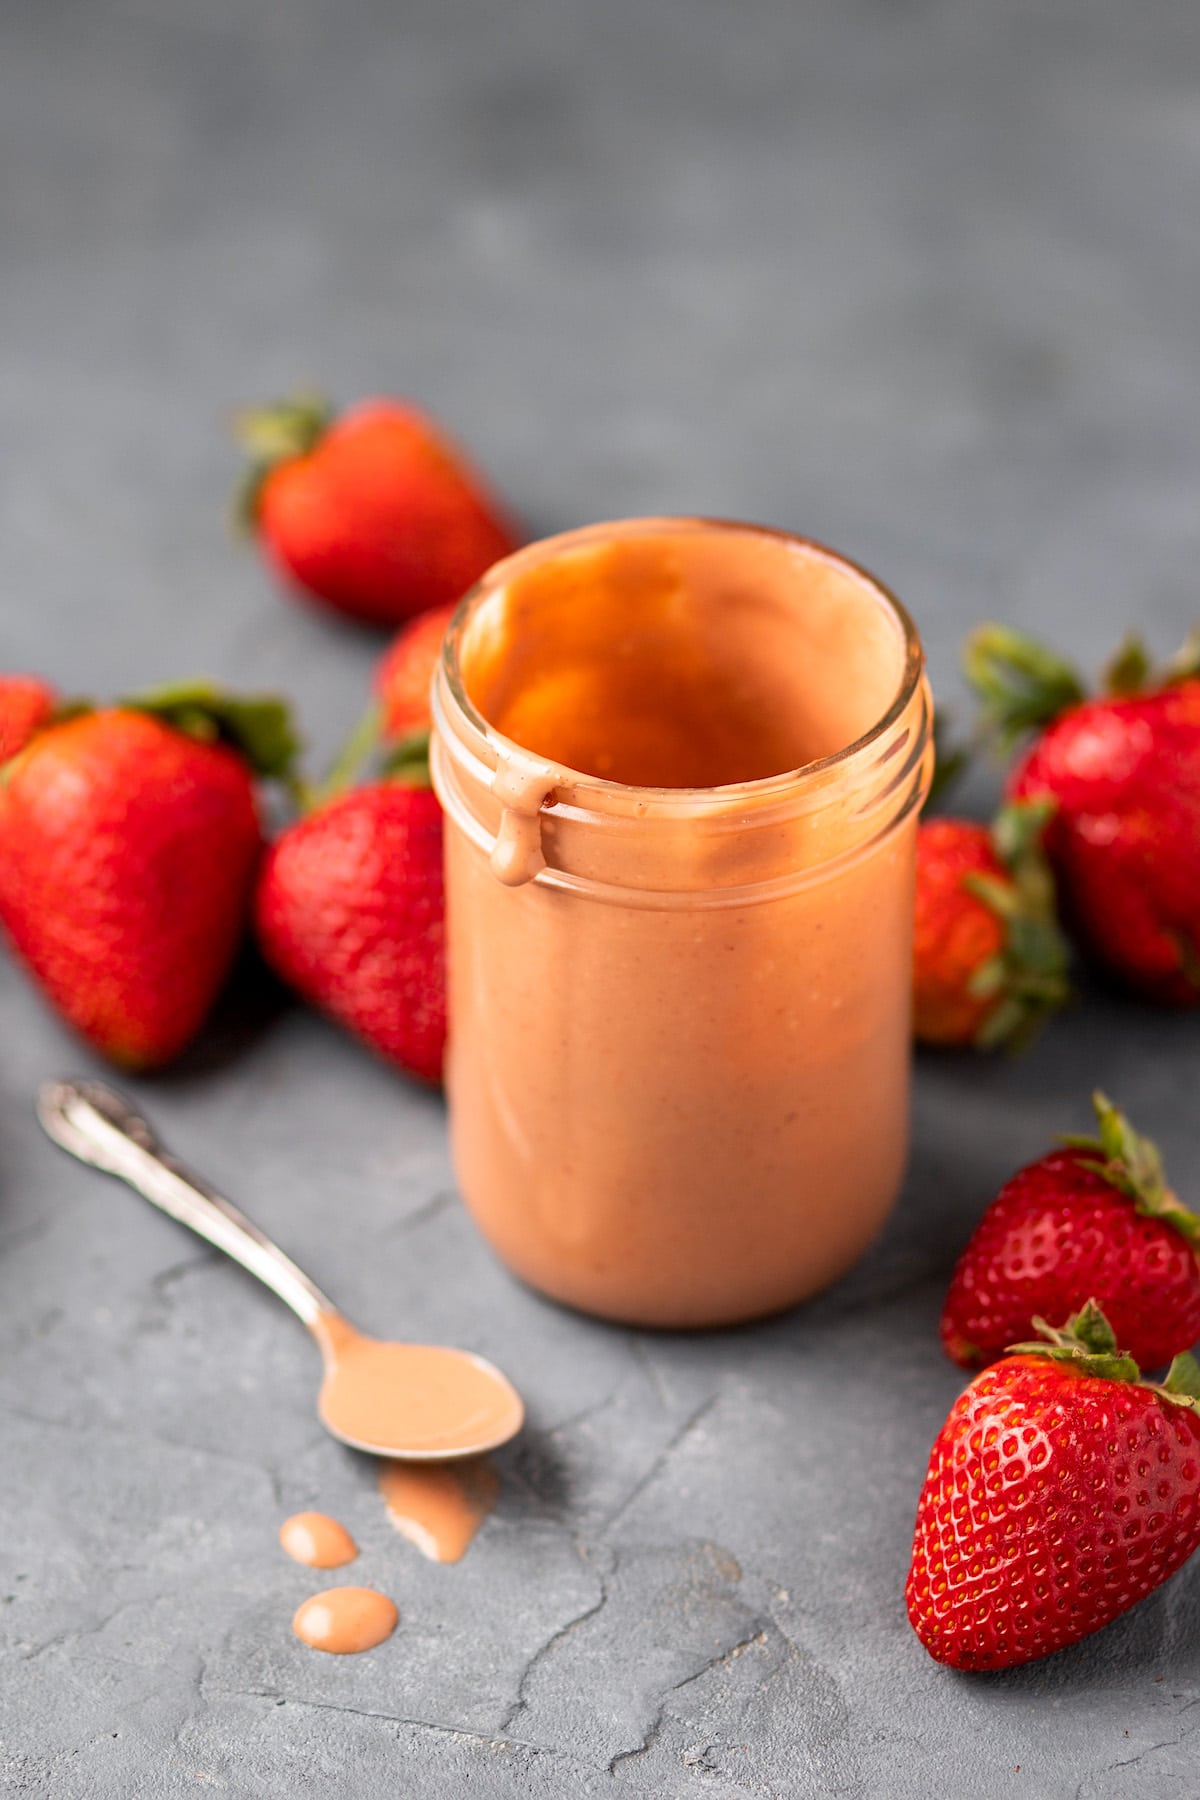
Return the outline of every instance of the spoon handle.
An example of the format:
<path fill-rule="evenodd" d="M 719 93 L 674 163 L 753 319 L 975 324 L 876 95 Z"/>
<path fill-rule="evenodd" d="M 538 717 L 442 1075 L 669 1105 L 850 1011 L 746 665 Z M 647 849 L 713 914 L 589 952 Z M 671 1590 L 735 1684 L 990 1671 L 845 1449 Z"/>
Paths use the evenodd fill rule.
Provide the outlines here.
<path fill-rule="evenodd" d="M 42 1084 L 36 1101 L 39 1121 L 52 1140 L 82 1162 L 120 1178 L 171 1218 L 186 1226 L 231 1257 L 270 1288 L 311 1328 L 320 1313 L 334 1313 L 338 1309 L 269 1238 L 232 1204 L 185 1169 L 161 1145 L 148 1123 L 116 1091 L 97 1081 L 52 1080 Z"/>

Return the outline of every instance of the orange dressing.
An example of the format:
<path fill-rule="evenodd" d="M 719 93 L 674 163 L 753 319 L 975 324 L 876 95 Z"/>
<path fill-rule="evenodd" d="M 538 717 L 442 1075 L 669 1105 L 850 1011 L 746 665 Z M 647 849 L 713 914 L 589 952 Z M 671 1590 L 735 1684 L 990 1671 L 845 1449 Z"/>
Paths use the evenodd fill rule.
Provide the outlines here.
<path fill-rule="evenodd" d="M 320 1417 L 335 1434 L 362 1447 L 385 1452 L 390 1448 L 417 1456 L 448 1457 L 501 1441 L 518 1430 L 524 1413 L 519 1400 L 479 1359 L 435 1346 L 386 1343 L 362 1335 L 337 1314 L 320 1314 L 313 1328 L 325 1357 L 326 1371 L 319 1398 Z"/>
<path fill-rule="evenodd" d="M 390 1636 L 399 1621 L 398 1609 L 390 1599 L 374 1590 L 360 1587 L 339 1587 L 326 1590 L 310 1597 L 297 1610 L 293 1619 L 293 1629 L 297 1637 L 311 1648 L 338 1655 L 359 1653 L 377 1646 Z"/>
<path fill-rule="evenodd" d="M 431 1560 L 442 1563 L 459 1562 L 494 1505 L 499 1491 L 499 1478 L 485 1458 L 477 1458 L 450 1464 L 417 1464 L 392 1461 L 382 1462 L 377 1481 L 390 1519 L 395 1528 Z"/>
<path fill-rule="evenodd" d="M 284 1551 L 298 1563 L 320 1569 L 340 1567 L 354 1560 L 358 1554 L 358 1547 L 349 1533 L 338 1521 L 318 1512 L 310 1511 L 293 1515 L 280 1526 L 279 1540 Z"/>

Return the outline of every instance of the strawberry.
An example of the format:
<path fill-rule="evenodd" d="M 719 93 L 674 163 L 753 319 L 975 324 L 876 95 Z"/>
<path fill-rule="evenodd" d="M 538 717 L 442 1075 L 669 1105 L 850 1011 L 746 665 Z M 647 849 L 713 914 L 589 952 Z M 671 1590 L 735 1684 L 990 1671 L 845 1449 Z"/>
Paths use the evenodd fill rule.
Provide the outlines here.
<path fill-rule="evenodd" d="M 1039 846 L 1048 810 L 1037 806 L 1011 806 L 1002 811 L 991 827 L 946 817 L 923 822 L 918 830 L 914 930 L 914 1031 L 918 1039 L 929 1044 L 1020 1047 L 1068 996 L 1066 947 L 1056 925 L 1053 884 Z"/>
<path fill-rule="evenodd" d="M 933 1446 L 918 1506 L 906 1596 L 909 1619 L 931 1657 L 956 1669 L 995 1670 L 1025 1663 L 1069 1645 L 1107 1624 L 1165 1581 L 1200 1546 L 1200 1368 L 1189 1354 L 1177 1359 L 1162 1386 L 1142 1382 L 1136 1361 L 1122 1352 L 1101 1310 L 1089 1303 L 1059 1331 L 1036 1321 L 1043 1341 L 1023 1343 L 975 1378 L 953 1407 Z"/>
<path fill-rule="evenodd" d="M 119 706 L 77 713 L 42 730 L 5 769 L 0 784 L 0 917 L 14 949 L 58 1013 L 105 1056 L 132 1069 L 163 1065 L 181 1051 L 198 1029 L 225 977 L 242 934 L 261 844 L 251 767 L 283 775 L 294 748 L 284 712 L 277 702 L 238 701 L 202 686 L 171 688 Z"/>
<path fill-rule="evenodd" d="M 456 602 L 487 568 L 517 547 L 513 529 L 483 481 L 433 421 L 412 404 L 384 399 L 365 401 L 336 419 L 323 401 L 304 397 L 242 415 L 238 430 L 252 461 L 240 511 L 245 522 L 258 532 L 270 560 L 286 579 L 334 610 L 376 625 L 396 625 L 423 611 Z"/>
<path fill-rule="evenodd" d="M 987 1209 L 956 1266 L 943 1307 L 940 1330 L 947 1356 L 967 1368 L 1001 1356 L 1005 1346 L 1027 1333 L 1036 1314 L 1061 1318 L 1094 1296 L 1103 1307 L 1120 1342 L 1143 1368 L 1156 1368 L 1200 1340 L 1200 1218 L 1185 1208 L 1166 1184 L 1159 1153 L 1100 1092 L 1093 1096 L 1100 1136 L 1076 1138 L 1015 1174 Z"/>
<path fill-rule="evenodd" d="M 441 1082 L 445 1040 L 444 922 L 441 809 L 430 788 L 383 779 L 318 802 L 314 810 L 284 831 L 267 854 L 256 894 L 258 939 L 269 963 L 298 993 L 400 1068 L 432 1084 Z"/>
<path fill-rule="evenodd" d="M 382 710 L 382 731 L 388 739 L 399 740 L 430 729 L 430 692 L 445 636 L 456 608 L 449 604 L 424 614 L 403 629 L 381 659 L 376 669 L 374 685 Z"/>
<path fill-rule="evenodd" d="M 1069 928 L 1095 960 L 1144 997 L 1174 1006 L 1200 1004 L 1200 632 L 1160 674 L 1154 675 L 1137 640 L 1129 641 L 1108 669 L 1108 694 L 1088 700 L 1072 670 L 1056 656 L 1003 627 L 988 625 L 971 635 L 965 652 L 966 671 L 983 700 L 985 723 L 1009 744 L 1030 728 L 1041 733 L 1013 770 L 1006 789 L 1012 799 L 1044 799 L 1055 806 L 1045 839 Z"/>
<path fill-rule="evenodd" d="M 55 691 L 38 677 L 16 674 L 0 674 L 0 764 L 13 757 L 51 716 L 57 703 Z"/>

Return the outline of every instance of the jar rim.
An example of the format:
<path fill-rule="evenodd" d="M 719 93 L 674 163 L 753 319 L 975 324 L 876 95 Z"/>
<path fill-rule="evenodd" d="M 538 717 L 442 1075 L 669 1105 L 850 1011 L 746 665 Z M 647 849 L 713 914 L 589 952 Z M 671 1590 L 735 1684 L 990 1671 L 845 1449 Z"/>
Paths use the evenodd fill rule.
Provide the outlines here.
<path fill-rule="evenodd" d="M 628 537 L 664 532 L 692 533 L 710 530 L 773 540 L 816 555 L 849 572 L 866 586 L 901 628 L 903 663 L 899 686 L 889 706 L 873 726 L 850 743 L 825 756 L 772 775 L 747 781 L 702 787 L 660 787 L 618 782 L 561 764 L 575 793 L 594 793 L 599 797 L 632 796 L 659 809 L 682 811 L 707 804 L 726 805 L 735 796 L 764 801 L 786 794 L 800 780 L 819 778 L 853 762 L 879 742 L 906 713 L 916 694 L 924 672 L 924 650 L 912 616 L 889 587 L 860 563 L 816 539 L 766 524 L 700 515 L 649 515 L 597 522 L 533 541 L 491 566 L 465 594 L 452 618 L 443 643 L 439 667 L 456 705 L 476 734 L 506 755 L 540 764 L 546 760 L 499 730 L 478 710 L 466 689 L 458 654 L 461 640 L 475 612 L 522 566 L 615 534 Z"/>

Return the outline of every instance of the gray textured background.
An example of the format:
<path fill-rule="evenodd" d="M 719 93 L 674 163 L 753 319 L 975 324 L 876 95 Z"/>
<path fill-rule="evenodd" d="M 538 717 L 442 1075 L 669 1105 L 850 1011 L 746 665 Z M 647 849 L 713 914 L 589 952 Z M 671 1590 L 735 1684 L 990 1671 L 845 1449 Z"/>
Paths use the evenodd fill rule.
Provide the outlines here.
<path fill-rule="evenodd" d="M 8 0 L 0 12 L 1 666 L 30 665 L 97 694 L 192 670 L 293 691 L 322 754 L 357 715 L 377 643 L 285 605 L 222 528 L 234 458 L 222 430 L 232 405 L 313 378 L 343 396 L 388 389 L 424 398 L 476 448 L 536 532 L 630 511 L 715 510 L 809 530 L 877 567 L 915 610 L 944 696 L 963 628 L 986 613 L 1038 625 L 1096 662 L 1134 615 L 1165 651 L 1197 612 L 1200 13 L 1190 0 L 683 4 L 341 0 Z M 1018 1066 L 928 1057 L 919 1065 L 913 1173 L 889 1236 L 850 1281 L 809 1310 L 752 1331 L 685 1340 L 612 1330 L 562 1314 L 513 1285 L 476 1241 L 452 1193 L 440 1103 L 411 1090 L 321 1023 L 253 988 L 176 1072 L 135 1090 L 178 1148 L 246 1203 L 371 1328 L 468 1342 L 501 1360 L 529 1395 L 530 1430 L 505 1457 L 502 1505 L 461 1567 L 433 1568 L 389 1531 L 364 1464 L 323 1437 L 311 1410 L 316 1359 L 284 1310 L 143 1205 L 52 1151 L 29 1116 L 38 1077 L 90 1064 L 0 963 L 0 1605 L 3 1792 L 45 1795 L 614 1796 L 1192 1798 L 1200 1787 L 1200 1566 L 1090 1644 L 1010 1677 L 960 1679 L 932 1665 L 909 1632 L 900 1601 L 913 1505 L 931 1437 L 959 1384 L 933 1334 L 947 1264 L 998 1180 L 1086 1115 L 1086 1092 L 1102 1081 L 1161 1142 L 1194 1196 L 1200 1023 L 1095 995 Z M 315 1582 L 274 1547 L 280 1518 L 313 1503 L 342 1515 L 366 1548 L 360 1571 L 398 1599 L 402 1628 L 369 1658 L 322 1659 L 290 1639 L 289 1613 Z"/>

